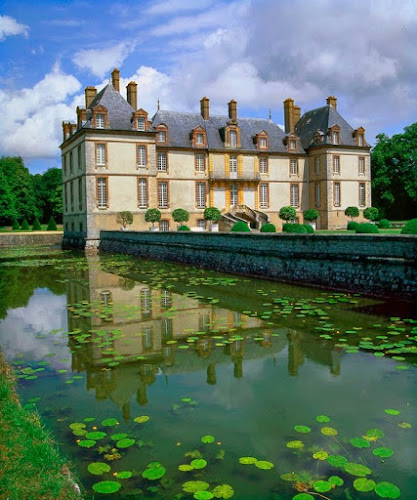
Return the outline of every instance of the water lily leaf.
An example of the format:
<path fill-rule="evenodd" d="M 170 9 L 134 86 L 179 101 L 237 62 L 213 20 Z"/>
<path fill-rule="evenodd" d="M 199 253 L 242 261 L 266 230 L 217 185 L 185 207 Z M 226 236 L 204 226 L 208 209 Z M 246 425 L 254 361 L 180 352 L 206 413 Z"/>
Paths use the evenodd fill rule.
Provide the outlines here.
<path fill-rule="evenodd" d="M 254 465 L 258 468 L 262 470 L 269 470 L 273 468 L 274 466 L 274 464 L 268 461 L 261 461 L 257 460 Z"/>
<path fill-rule="evenodd" d="M 82 440 L 77 443 L 80 447 L 89 448 L 93 447 L 96 443 L 96 441 L 94 440 L 90 440 L 86 439 L 88 440 Z"/>
<path fill-rule="evenodd" d="M 239 463 L 242 464 L 248 465 L 249 464 L 255 464 L 257 461 L 257 459 L 253 457 L 240 457 L 239 459 Z"/>
<path fill-rule="evenodd" d="M 107 434 L 105 432 L 95 431 L 94 432 L 90 432 L 86 434 L 86 438 L 88 439 L 97 440 L 103 439 Z"/>
<path fill-rule="evenodd" d="M 138 423 L 142 423 L 146 422 L 151 418 L 148 416 L 139 416 L 134 419 L 134 422 Z"/>
<path fill-rule="evenodd" d="M 133 472 L 131 471 L 120 471 L 116 473 L 116 477 L 119 479 L 129 479 L 131 476 L 132 478 Z"/>
<path fill-rule="evenodd" d="M 114 426 L 118 424 L 119 422 L 114 418 L 110 418 L 103 420 L 101 423 L 102 426 Z"/>
<path fill-rule="evenodd" d="M 385 435 L 384 431 L 381 431 L 381 429 L 368 429 L 365 436 L 361 436 L 365 439 L 369 441 L 377 441 L 378 439 L 382 439 Z"/>
<path fill-rule="evenodd" d="M 86 424 L 82 423 L 74 422 L 76 423 L 71 423 L 69 426 L 69 428 L 73 430 L 86 428 Z"/>
<path fill-rule="evenodd" d="M 350 439 L 350 442 L 354 447 L 359 448 L 369 448 L 370 446 L 369 440 L 367 440 L 364 438 L 357 438 L 359 437 Z"/>
<path fill-rule="evenodd" d="M 322 423 L 326 423 L 330 422 L 330 418 L 328 416 L 324 415 L 320 415 L 316 417 L 316 421 Z"/>
<path fill-rule="evenodd" d="M 328 480 L 328 482 L 332 485 L 337 486 L 341 486 L 344 484 L 344 480 L 338 476 L 330 476 Z"/>
<path fill-rule="evenodd" d="M 194 459 L 195 458 L 202 458 L 203 456 L 199 450 L 192 450 L 194 451 L 189 451 L 184 454 L 185 457 L 190 457 Z"/>
<path fill-rule="evenodd" d="M 299 449 L 303 447 L 304 447 L 304 443 L 302 441 L 298 440 L 294 440 L 294 441 L 287 442 L 286 446 L 291 449 Z"/>
<path fill-rule="evenodd" d="M 129 436 L 125 433 L 118 433 L 110 436 L 111 439 L 115 441 L 118 441 L 123 439 Z"/>
<path fill-rule="evenodd" d="M 85 436 L 87 434 L 87 430 L 83 429 L 74 429 L 76 430 L 72 430 L 74 431 L 72 432 L 74 436 L 80 437 L 81 436 Z"/>
<path fill-rule="evenodd" d="M 209 500 L 215 497 L 214 496 L 210 491 L 206 491 L 202 490 L 204 491 L 199 491 L 195 493 L 194 493 L 193 497 L 198 500 Z"/>
<path fill-rule="evenodd" d="M 207 465 L 207 461 L 203 459 L 195 459 L 193 460 L 192 460 L 190 465 L 195 469 L 202 469 L 206 467 Z"/>
<path fill-rule="evenodd" d="M 155 480 L 159 479 L 165 475 L 166 471 L 165 467 L 161 464 L 158 462 L 152 462 L 147 465 L 147 467 L 142 474 L 142 478 L 143 477 L 150 480 Z"/>
<path fill-rule="evenodd" d="M 328 453 L 324 451 L 320 451 L 313 454 L 313 456 L 314 459 L 322 460 L 326 460 L 328 456 Z"/>
<path fill-rule="evenodd" d="M 135 439 L 127 438 L 125 438 L 118 441 L 117 440 L 116 446 L 117 448 L 122 449 L 130 447 L 134 444 L 135 444 Z"/>
<path fill-rule="evenodd" d="M 186 472 L 193 470 L 194 470 L 194 467 L 192 465 L 188 464 L 182 464 L 178 466 L 178 470 Z"/>
<path fill-rule="evenodd" d="M 354 481 L 353 484 L 354 488 L 358 491 L 363 492 L 368 492 L 373 491 L 376 485 L 375 481 L 372 480 L 364 477 L 363 478 L 359 478 Z"/>
<path fill-rule="evenodd" d="M 234 495 L 234 491 L 232 487 L 228 484 L 222 484 L 217 486 L 216 486 L 213 491 L 214 496 L 217 498 L 229 499 L 230 498 Z"/>
<path fill-rule="evenodd" d="M 98 475 L 108 472 L 112 469 L 111 468 L 108 464 L 100 462 L 93 462 L 95 463 L 90 463 L 87 468 L 87 469 L 91 474 Z"/>
<path fill-rule="evenodd" d="M 298 493 L 300 494 L 295 495 L 292 500 L 314 500 L 314 497 L 311 495 L 307 493 Z"/>
<path fill-rule="evenodd" d="M 327 457 L 327 462 L 331 465 L 335 466 L 336 467 L 342 467 L 349 462 L 348 461 L 345 456 L 339 455 L 329 455 L 328 459 Z"/>
<path fill-rule="evenodd" d="M 395 416 L 400 414 L 400 411 L 399 411 L 395 409 L 385 409 L 384 412 L 389 415 L 393 415 Z"/>
<path fill-rule="evenodd" d="M 327 481 L 319 480 L 314 483 L 313 487 L 317 492 L 321 493 L 329 491 L 332 487 L 332 485 L 331 483 Z"/>
<path fill-rule="evenodd" d="M 214 436 L 210 435 L 206 435 L 201 438 L 201 442 L 206 443 L 204 444 L 209 444 L 214 442 L 215 440 Z"/>
<path fill-rule="evenodd" d="M 339 432 L 335 429 L 331 427 L 324 427 L 322 428 L 321 429 L 321 433 L 326 436 L 336 436 L 338 433 Z"/>
<path fill-rule="evenodd" d="M 375 448 L 372 452 L 374 456 L 377 456 L 382 458 L 386 458 L 390 457 L 394 454 L 394 450 L 391 449 L 386 447 L 378 447 L 380 448 Z"/>
<path fill-rule="evenodd" d="M 188 481 L 184 483 L 183 483 L 182 487 L 184 492 L 192 493 L 196 493 L 198 491 L 203 491 L 208 489 L 210 485 L 207 483 L 203 481 Z"/>
<path fill-rule="evenodd" d="M 86 422 L 92 422 L 96 419 L 93 417 L 87 417 L 83 419 L 85 423 Z"/>
<path fill-rule="evenodd" d="M 295 432 L 303 433 L 307 433 L 311 432 L 311 428 L 307 426 L 299 425 L 294 426 L 294 428 Z"/>
<path fill-rule="evenodd" d="M 364 477 L 367 475 L 372 473 L 372 471 L 367 467 L 361 464 L 353 463 L 346 463 L 344 466 L 344 470 L 348 473 L 352 475 L 360 477 Z"/>
<path fill-rule="evenodd" d="M 375 493 L 382 498 L 396 499 L 397 498 L 401 495 L 401 491 L 395 484 L 385 481 L 381 482 L 379 482 L 375 487 Z"/>
<path fill-rule="evenodd" d="M 413 426 L 409 423 L 405 422 L 401 422 L 398 426 L 404 429 L 408 429 L 412 427 Z"/>
<path fill-rule="evenodd" d="M 109 494 L 117 492 L 121 487 L 121 484 L 115 481 L 100 481 L 102 482 L 95 483 L 93 486 L 93 490 L 98 493 Z"/>

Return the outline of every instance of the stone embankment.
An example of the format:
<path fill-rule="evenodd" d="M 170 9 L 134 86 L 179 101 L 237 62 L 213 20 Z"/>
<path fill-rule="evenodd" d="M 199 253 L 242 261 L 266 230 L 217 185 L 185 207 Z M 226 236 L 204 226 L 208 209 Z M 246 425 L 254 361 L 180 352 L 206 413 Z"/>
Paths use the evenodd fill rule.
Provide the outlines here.
<path fill-rule="evenodd" d="M 13 247 L 37 245 L 61 245 L 63 237 L 63 231 L 49 231 L 47 232 L 43 231 L 35 232 L 7 233 L 0 233 L 0 248 L 5 247 Z"/>

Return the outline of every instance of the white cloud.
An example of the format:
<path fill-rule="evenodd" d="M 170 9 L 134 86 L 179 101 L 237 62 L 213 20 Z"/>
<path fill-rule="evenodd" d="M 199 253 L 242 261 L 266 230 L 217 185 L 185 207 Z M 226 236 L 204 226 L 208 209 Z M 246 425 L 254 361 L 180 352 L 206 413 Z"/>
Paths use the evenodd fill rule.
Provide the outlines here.
<path fill-rule="evenodd" d="M 93 74 L 99 77 L 103 77 L 107 72 L 115 67 L 120 67 L 126 58 L 134 49 L 134 44 L 127 42 L 122 42 L 105 48 L 95 49 L 83 49 L 75 53 L 74 57 L 72 59 L 75 64 L 80 68 L 89 70 Z"/>
<path fill-rule="evenodd" d="M 6 37 L 16 35 L 22 35 L 28 37 L 29 28 L 26 25 L 18 23 L 15 19 L 9 16 L 0 16 L 0 41 L 3 41 Z"/>
<path fill-rule="evenodd" d="M 194 11 L 201 10 L 205 9 L 213 4 L 213 0 L 200 0 L 197 2 L 190 2 L 190 0 L 162 0 L 151 3 L 153 4 L 145 10 L 145 15 L 156 15 L 158 16 L 171 15 L 174 13 L 189 11 Z"/>

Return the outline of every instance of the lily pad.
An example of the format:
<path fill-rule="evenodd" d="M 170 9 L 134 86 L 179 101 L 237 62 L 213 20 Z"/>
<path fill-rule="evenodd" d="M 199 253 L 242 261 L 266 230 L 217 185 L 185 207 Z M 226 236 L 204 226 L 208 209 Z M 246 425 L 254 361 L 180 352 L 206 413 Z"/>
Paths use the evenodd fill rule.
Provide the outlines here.
<path fill-rule="evenodd" d="M 253 457 L 240 457 L 239 459 L 239 463 L 242 464 L 248 465 L 251 464 L 255 464 L 257 461 L 257 459 Z"/>
<path fill-rule="evenodd" d="M 104 473 L 108 472 L 112 469 L 111 468 L 108 464 L 100 462 L 93 462 L 95 463 L 90 463 L 87 468 L 90 473 L 96 475 L 100 475 Z"/>
<path fill-rule="evenodd" d="M 254 465 L 258 468 L 262 470 L 269 470 L 273 468 L 274 466 L 274 464 L 268 461 L 261 461 L 257 460 Z"/>
<path fill-rule="evenodd" d="M 329 491 L 331 488 L 332 490 L 332 485 L 331 483 L 327 481 L 319 480 L 314 483 L 313 487 L 317 492 L 321 493 Z"/>
<path fill-rule="evenodd" d="M 394 453 L 394 450 L 391 449 L 386 447 L 378 447 L 380 448 L 376 448 L 372 451 L 373 455 L 378 457 L 385 458 L 391 457 Z"/>
<path fill-rule="evenodd" d="M 395 484 L 385 481 L 381 482 L 380 482 L 375 486 L 375 490 L 376 494 L 382 498 L 396 499 L 396 498 L 400 497 L 401 493 L 401 491 Z"/>
<path fill-rule="evenodd" d="M 389 415 L 393 415 L 395 416 L 400 414 L 400 411 L 399 411 L 395 409 L 385 409 L 384 412 Z"/>
<path fill-rule="evenodd" d="M 412 425 L 406 422 L 402 422 L 398 424 L 398 426 L 404 429 L 408 429 L 412 427 Z"/>
<path fill-rule="evenodd" d="M 114 426 L 118 424 L 119 422 L 114 418 L 110 418 L 103 420 L 101 423 L 101 425 L 106 427 L 107 426 Z"/>
<path fill-rule="evenodd" d="M 363 492 L 368 492 L 373 491 L 376 485 L 375 481 L 372 480 L 364 477 L 363 478 L 359 478 L 354 481 L 353 484 L 354 488 L 358 491 Z"/>
<path fill-rule="evenodd" d="M 324 451 L 319 451 L 313 454 L 313 456 L 314 459 L 322 460 L 326 460 L 328 456 L 328 453 Z"/>
<path fill-rule="evenodd" d="M 135 439 L 129 438 L 125 438 L 118 441 L 117 440 L 116 447 L 120 449 L 124 449 L 130 447 L 135 444 Z"/>
<path fill-rule="evenodd" d="M 184 483 L 183 483 L 182 487 L 184 492 L 193 493 L 195 493 L 199 491 L 203 491 L 208 489 L 210 485 L 207 483 L 203 481 L 188 481 Z"/>
<path fill-rule="evenodd" d="M 195 493 L 194 493 L 193 497 L 198 500 L 209 500 L 215 497 L 214 496 L 210 491 L 206 491 L 202 490 L 204 491 L 198 491 Z"/>
<path fill-rule="evenodd" d="M 75 422 L 70 424 L 69 427 L 71 430 L 82 429 L 86 428 L 86 424 L 82 423 Z"/>
<path fill-rule="evenodd" d="M 366 431 L 366 435 L 362 437 L 370 441 L 375 441 L 378 439 L 382 439 L 385 435 L 383 431 L 379 429 L 375 428 L 371 428 Z"/>
<path fill-rule="evenodd" d="M 89 439 L 94 440 L 98 440 L 103 439 L 103 438 L 108 435 L 104 432 L 96 431 L 92 432 L 90 432 L 86 434 L 86 438 Z"/>
<path fill-rule="evenodd" d="M 93 447 L 96 443 L 96 441 L 95 440 L 91 440 L 87 439 L 88 440 L 82 440 L 77 443 L 80 447 L 89 448 Z"/>
<path fill-rule="evenodd" d="M 294 441 L 287 442 L 286 446 L 291 449 L 299 449 L 303 447 L 304 447 L 304 443 L 302 441 L 298 440 L 294 440 Z"/>
<path fill-rule="evenodd" d="M 321 433 L 326 436 L 336 436 L 338 433 L 339 432 L 335 429 L 331 427 L 324 427 L 322 428 L 321 429 Z"/>
<path fill-rule="evenodd" d="M 337 486 L 341 486 L 344 484 L 344 480 L 338 476 L 330 476 L 328 480 L 328 482 L 332 485 Z"/>
<path fill-rule="evenodd" d="M 132 477 L 133 473 L 132 471 L 120 471 L 115 474 L 118 479 L 130 479 L 128 478 Z"/>
<path fill-rule="evenodd" d="M 359 437 L 350 439 L 350 442 L 354 447 L 359 448 L 369 448 L 370 446 L 370 445 L 369 441 L 363 438 L 357 438 Z"/>
<path fill-rule="evenodd" d="M 147 467 L 142 474 L 142 478 L 143 477 L 150 480 L 155 480 L 159 479 L 165 475 L 166 471 L 165 467 L 161 464 L 158 462 L 152 462 L 147 465 Z"/>
<path fill-rule="evenodd" d="M 292 482 L 296 482 L 300 480 L 300 476 L 297 473 L 293 472 L 291 473 L 286 473 L 281 475 L 280 478 L 285 481 Z"/>
<path fill-rule="evenodd" d="M 202 469 L 206 467 L 207 465 L 207 461 L 203 459 L 195 459 L 193 460 L 192 460 L 190 465 L 195 469 Z"/>
<path fill-rule="evenodd" d="M 201 438 L 201 442 L 206 443 L 204 444 L 209 444 L 214 442 L 215 440 L 214 436 L 210 435 L 206 435 L 202 437 Z"/>
<path fill-rule="evenodd" d="M 298 493 L 300 494 L 295 495 L 292 500 L 314 500 L 314 497 L 311 495 L 307 493 Z"/>
<path fill-rule="evenodd" d="M 234 491 L 232 487 L 230 485 L 226 484 L 223 484 L 216 486 L 213 491 L 214 496 L 217 498 L 229 499 L 230 498 L 234 495 Z"/>
<path fill-rule="evenodd" d="M 372 471 L 367 467 L 361 464 L 353 463 L 346 463 L 344 466 L 344 470 L 348 473 L 352 475 L 360 477 L 364 477 L 367 475 L 372 473 Z"/>
<path fill-rule="evenodd" d="M 194 470 L 194 467 L 192 465 L 188 464 L 182 464 L 178 466 L 178 470 L 186 472 L 193 470 Z"/>
<path fill-rule="evenodd" d="M 149 416 L 139 416 L 134 419 L 134 422 L 139 423 L 143 423 L 147 422 L 150 418 Z"/>
<path fill-rule="evenodd" d="M 322 423 L 326 423 L 330 422 L 330 418 L 328 416 L 324 415 L 320 415 L 316 417 L 316 421 Z"/>
<path fill-rule="evenodd" d="M 348 462 L 347 458 L 341 455 L 329 455 L 328 459 L 327 457 L 327 462 L 331 465 L 335 466 L 336 467 L 344 467 Z"/>
<path fill-rule="evenodd" d="M 128 437 L 128 434 L 124 433 L 118 433 L 110 436 L 111 439 L 115 441 L 119 441 Z"/>
<path fill-rule="evenodd" d="M 311 432 L 311 428 L 307 426 L 299 425 L 294 426 L 294 428 L 295 432 L 303 433 L 307 433 Z"/>
<path fill-rule="evenodd" d="M 117 492 L 121 488 L 121 484 L 115 481 L 100 481 L 102 482 L 95 483 L 93 486 L 93 490 L 98 493 L 109 494 Z"/>

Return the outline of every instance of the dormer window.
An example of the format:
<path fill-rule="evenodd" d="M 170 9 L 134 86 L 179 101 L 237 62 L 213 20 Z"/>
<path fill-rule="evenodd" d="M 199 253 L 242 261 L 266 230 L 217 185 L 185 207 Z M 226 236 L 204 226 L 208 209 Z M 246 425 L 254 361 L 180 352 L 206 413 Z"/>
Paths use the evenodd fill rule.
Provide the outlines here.
<path fill-rule="evenodd" d="M 236 147 L 237 145 L 237 132 L 233 130 L 232 129 L 229 133 L 230 146 L 232 147 Z"/>
<path fill-rule="evenodd" d="M 355 137 L 357 146 L 362 147 L 366 146 L 365 137 L 365 129 L 362 127 L 361 127 L 354 131 L 353 136 Z"/>
<path fill-rule="evenodd" d="M 330 140 L 331 144 L 336 145 L 340 145 L 340 127 L 336 124 L 329 129 L 328 134 L 330 136 Z"/>
<path fill-rule="evenodd" d="M 148 114 L 145 110 L 141 108 L 134 112 L 132 116 L 132 128 L 135 130 L 143 132 L 147 130 L 148 128 Z"/>
<path fill-rule="evenodd" d="M 146 125 L 145 118 L 143 117 L 138 117 L 137 120 L 137 130 L 140 131 L 145 131 L 146 129 Z"/>
<path fill-rule="evenodd" d="M 297 146 L 297 141 L 294 139 L 290 139 L 289 144 L 289 149 L 292 150 L 296 150 Z"/>
<path fill-rule="evenodd" d="M 166 132 L 164 131 L 159 131 L 157 135 L 157 141 L 161 143 L 165 143 L 166 141 Z"/>
<path fill-rule="evenodd" d="M 96 119 L 96 128 L 104 129 L 104 114 L 99 113 L 101 114 L 96 114 L 95 121 Z"/>
<path fill-rule="evenodd" d="M 339 144 L 339 132 L 337 131 L 333 131 L 332 134 L 332 144 L 337 145 Z"/>
<path fill-rule="evenodd" d="M 264 149 L 262 150 L 268 149 L 269 145 L 268 144 L 268 133 L 263 130 L 257 134 L 255 140 L 256 145 L 258 150 Z"/>
<path fill-rule="evenodd" d="M 287 146 L 288 151 L 296 151 L 298 147 L 298 139 L 296 135 L 292 133 L 284 139 Z"/>
<path fill-rule="evenodd" d="M 203 145 L 204 143 L 204 135 L 201 133 L 197 133 L 196 136 L 196 144 L 199 145 Z"/>
<path fill-rule="evenodd" d="M 227 125 L 224 130 L 224 137 L 225 147 L 233 148 L 237 148 L 241 147 L 241 143 L 240 130 L 237 124 L 229 122 L 228 121 Z"/>
<path fill-rule="evenodd" d="M 109 125 L 108 120 L 108 113 L 107 108 L 100 104 L 92 108 L 92 113 L 91 122 L 93 127 L 97 129 L 104 129 L 108 128 Z"/>
<path fill-rule="evenodd" d="M 166 125 L 162 123 L 155 127 L 156 129 L 156 142 L 160 144 L 167 144 L 168 142 L 168 130 Z"/>
<path fill-rule="evenodd" d="M 197 126 L 196 128 L 192 130 L 191 137 L 192 143 L 194 147 L 205 147 L 206 145 L 206 134 L 204 128 L 200 126 Z"/>
<path fill-rule="evenodd" d="M 266 138 L 262 137 L 259 140 L 259 147 L 262 148 L 266 148 L 267 146 L 267 142 Z"/>

